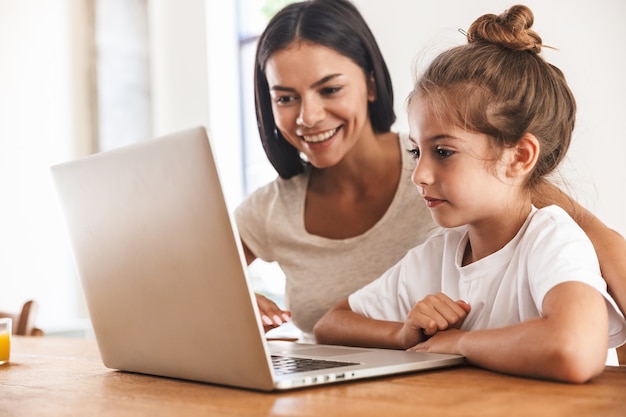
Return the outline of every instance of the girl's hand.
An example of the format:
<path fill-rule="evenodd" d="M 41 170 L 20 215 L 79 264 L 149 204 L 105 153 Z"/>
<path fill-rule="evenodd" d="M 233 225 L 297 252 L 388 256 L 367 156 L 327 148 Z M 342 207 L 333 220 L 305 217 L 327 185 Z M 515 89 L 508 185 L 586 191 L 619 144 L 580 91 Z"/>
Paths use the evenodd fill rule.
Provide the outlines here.
<path fill-rule="evenodd" d="M 411 311 L 408 315 L 401 332 L 402 332 L 406 345 L 411 346 L 435 334 L 439 331 L 445 330 L 451 328 L 460 328 L 464 321 L 470 311 L 470 305 L 461 300 L 455 301 L 451 299 L 443 293 L 427 295 L 424 299 L 416 303 Z"/>
<path fill-rule="evenodd" d="M 266 332 L 281 325 L 290 320 L 291 316 L 290 312 L 279 308 L 274 302 L 264 296 L 259 294 L 255 294 L 256 296 L 257 303 L 265 331 Z"/>
<path fill-rule="evenodd" d="M 454 354 L 461 354 L 459 344 L 461 339 L 468 331 L 460 330 L 455 328 L 451 328 L 447 330 L 438 332 L 427 340 L 416 345 L 408 349 L 409 351 L 428 352 Z"/>

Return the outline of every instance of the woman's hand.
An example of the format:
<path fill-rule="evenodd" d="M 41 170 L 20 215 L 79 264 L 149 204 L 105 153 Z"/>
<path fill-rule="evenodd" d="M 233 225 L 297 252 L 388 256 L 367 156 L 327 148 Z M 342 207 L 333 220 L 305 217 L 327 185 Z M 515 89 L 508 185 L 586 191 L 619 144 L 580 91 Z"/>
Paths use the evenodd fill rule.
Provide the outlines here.
<path fill-rule="evenodd" d="M 290 320 L 291 316 L 290 312 L 279 308 L 275 303 L 263 295 L 255 294 L 256 296 L 257 303 L 265 331 L 266 332 L 281 325 Z"/>

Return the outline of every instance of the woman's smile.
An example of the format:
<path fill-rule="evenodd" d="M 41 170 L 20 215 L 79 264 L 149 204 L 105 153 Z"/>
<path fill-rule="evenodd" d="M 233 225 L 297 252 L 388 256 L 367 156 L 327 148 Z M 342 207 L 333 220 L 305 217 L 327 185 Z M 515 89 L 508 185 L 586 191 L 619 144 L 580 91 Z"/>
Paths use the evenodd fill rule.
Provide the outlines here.
<path fill-rule="evenodd" d="M 301 136 L 305 142 L 310 143 L 316 143 L 323 142 L 327 140 L 328 140 L 335 135 L 335 134 L 339 129 L 340 128 L 335 128 L 324 132 L 323 132 L 315 134 L 301 135 Z"/>

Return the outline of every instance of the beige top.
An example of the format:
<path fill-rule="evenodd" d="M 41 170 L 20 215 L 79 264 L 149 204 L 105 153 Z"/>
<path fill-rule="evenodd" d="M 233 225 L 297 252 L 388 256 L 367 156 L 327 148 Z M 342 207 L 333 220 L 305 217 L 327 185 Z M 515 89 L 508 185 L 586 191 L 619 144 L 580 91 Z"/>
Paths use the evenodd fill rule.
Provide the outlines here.
<path fill-rule="evenodd" d="M 407 135 L 400 135 L 400 144 L 402 152 L 402 176 L 392 203 L 382 218 L 369 230 L 361 235 L 346 239 L 332 239 L 310 234 L 306 231 L 304 223 L 304 209 L 309 174 L 305 173 L 287 180 L 279 178 L 254 192 L 234 212 L 240 234 L 244 242 L 257 257 L 269 262 L 277 261 L 286 275 L 286 307 L 291 311 L 294 324 L 304 332 L 304 340 L 312 340 L 312 329 L 316 322 L 326 311 L 340 300 L 378 277 L 403 257 L 408 250 L 423 242 L 431 232 L 438 229 L 410 177 L 415 163 L 406 150 L 410 147 Z"/>

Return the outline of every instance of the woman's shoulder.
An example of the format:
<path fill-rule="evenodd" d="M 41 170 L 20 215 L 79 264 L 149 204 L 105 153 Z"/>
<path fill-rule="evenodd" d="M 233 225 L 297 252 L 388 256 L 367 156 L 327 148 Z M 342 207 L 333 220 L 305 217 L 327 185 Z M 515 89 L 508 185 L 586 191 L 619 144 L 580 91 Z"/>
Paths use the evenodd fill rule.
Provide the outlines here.
<path fill-rule="evenodd" d="M 303 193 L 306 192 L 306 185 L 308 181 L 308 171 L 288 179 L 279 177 L 259 187 L 248 195 L 239 206 L 254 206 L 258 208 L 259 205 L 266 205 L 279 200 L 290 200 Z"/>
<path fill-rule="evenodd" d="M 290 179 L 278 178 L 258 188 L 246 197 L 235 209 L 234 215 L 243 238 L 253 252 L 262 257 L 262 242 L 266 242 L 267 236 L 288 223 L 298 224 L 299 217 L 304 200 L 305 187 L 307 174 L 301 174 Z"/>
<path fill-rule="evenodd" d="M 397 134 L 399 142 L 400 142 L 401 146 L 405 146 L 406 147 L 410 146 L 410 142 L 409 135 L 407 132 L 398 132 Z"/>

